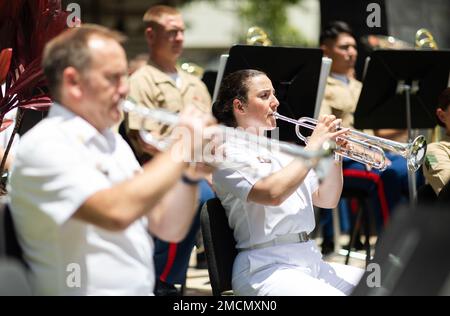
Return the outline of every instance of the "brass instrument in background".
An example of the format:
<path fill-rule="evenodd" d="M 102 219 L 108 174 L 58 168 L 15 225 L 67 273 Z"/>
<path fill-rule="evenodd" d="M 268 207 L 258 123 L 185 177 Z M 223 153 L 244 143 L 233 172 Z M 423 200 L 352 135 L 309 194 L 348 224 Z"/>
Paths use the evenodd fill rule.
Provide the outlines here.
<path fill-rule="evenodd" d="M 416 48 L 423 49 L 428 49 L 437 50 L 438 48 L 437 44 L 433 36 L 430 31 L 424 28 L 420 28 L 416 33 L 415 38 L 415 44 Z"/>
<path fill-rule="evenodd" d="M 429 30 L 425 28 L 421 28 L 416 32 L 415 39 L 415 43 L 416 49 L 420 49 L 437 50 L 438 46 L 434 38 L 434 37 Z M 432 131 L 431 136 L 431 142 L 436 142 L 441 140 L 442 138 L 442 128 L 438 123 Z"/>
<path fill-rule="evenodd" d="M 392 36 L 376 35 L 368 35 L 361 38 L 362 43 L 368 47 L 372 50 L 381 49 L 391 49 L 395 50 L 410 49 L 414 49 L 413 45 L 405 41 L 399 39 Z"/>
<path fill-rule="evenodd" d="M 253 26 L 248 29 L 246 41 L 247 41 L 247 45 L 272 46 L 272 42 L 269 38 L 266 32 L 261 28 L 257 26 Z"/>
<path fill-rule="evenodd" d="M 408 42 L 404 41 L 392 36 L 376 35 L 370 34 L 372 35 L 363 36 L 361 39 L 362 43 L 367 46 L 372 50 L 381 49 L 392 49 L 396 50 L 409 49 L 414 49 L 414 47 L 417 49 L 438 49 L 437 44 L 433 36 L 430 31 L 424 28 L 420 28 L 416 33 L 415 38 L 415 46 Z"/>
<path fill-rule="evenodd" d="M 204 69 L 198 65 L 194 63 L 189 63 L 187 62 L 180 65 L 181 69 L 182 69 L 188 73 L 197 77 L 201 79 L 204 73 Z"/>
<path fill-rule="evenodd" d="M 403 156 L 407 161 L 408 168 L 413 171 L 417 171 L 422 164 L 425 157 L 426 147 L 427 143 L 425 137 L 421 135 L 410 143 L 401 143 L 370 135 L 354 130 L 350 130 L 346 136 L 339 137 L 343 140 L 348 143 L 344 146 L 338 147 L 335 151 L 336 154 L 362 163 L 370 166 L 375 169 L 384 170 L 387 166 L 387 160 L 383 148 Z M 298 120 L 286 117 L 275 112 L 273 112 L 274 117 L 296 125 L 295 129 L 298 138 L 307 143 L 307 138 L 300 133 L 300 126 L 314 130 L 318 121 L 307 117 L 303 117 Z"/>

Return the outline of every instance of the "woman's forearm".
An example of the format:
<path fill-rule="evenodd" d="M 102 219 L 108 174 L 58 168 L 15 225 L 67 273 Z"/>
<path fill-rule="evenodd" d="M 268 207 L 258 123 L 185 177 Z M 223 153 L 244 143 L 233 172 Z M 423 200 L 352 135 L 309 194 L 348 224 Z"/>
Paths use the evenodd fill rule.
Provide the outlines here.
<path fill-rule="evenodd" d="M 338 161 L 334 161 L 331 166 L 329 172 L 313 196 L 313 201 L 314 205 L 324 208 L 332 208 L 336 207 L 339 201 L 342 192 L 343 182 L 342 163 Z"/>
<path fill-rule="evenodd" d="M 279 205 L 297 190 L 299 186 L 303 181 L 310 170 L 299 160 L 295 159 L 290 164 L 278 171 L 256 182 L 248 196 L 248 201 L 266 205 Z"/>

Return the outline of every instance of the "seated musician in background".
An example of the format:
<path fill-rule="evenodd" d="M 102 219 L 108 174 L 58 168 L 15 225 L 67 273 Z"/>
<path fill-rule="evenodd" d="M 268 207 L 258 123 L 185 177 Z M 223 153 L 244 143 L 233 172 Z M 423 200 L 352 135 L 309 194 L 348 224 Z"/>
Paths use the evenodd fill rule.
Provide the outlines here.
<path fill-rule="evenodd" d="M 443 136 L 442 140 L 438 142 L 429 144 L 427 150 L 425 162 L 423 171 L 426 179 L 431 185 L 436 194 L 439 194 L 442 189 L 450 180 L 450 86 L 443 91 L 439 97 L 436 112 L 437 121 L 439 125 L 445 128 L 445 136 Z"/>
<path fill-rule="evenodd" d="M 34 293 L 38 295 L 153 295 L 155 276 L 152 254 L 154 246 L 151 234 L 165 240 L 177 242 L 185 236 L 193 219 L 197 205 L 198 183 L 203 174 L 189 167 L 189 158 L 181 155 L 201 148 L 202 142 L 190 142 L 176 141 L 169 150 L 160 154 L 141 168 L 128 145 L 111 127 L 121 119 L 121 103 L 128 93 L 126 54 L 121 44 L 122 36 L 101 26 L 85 25 L 67 30 L 48 43 L 43 54 L 43 67 L 52 96 L 56 103 L 52 105 L 48 117 L 33 128 L 21 139 L 10 180 L 11 211 L 25 259 L 30 268 Z M 181 126 L 191 136 L 213 122 L 212 117 L 194 108 L 186 108 L 181 116 Z"/>
<path fill-rule="evenodd" d="M 327 263 L 322 260 L 322 256 L 314 241 L 309 240 L 308 234 L 312 232 L 315 226 L 313 206 L 332 208 L 338 203 L 342 188 L 342 167 L 340 161 L 334 161 L 325 180 L 319 185 L 315 172 L 308 167 L 301 160 L 265 150 L 237 149 L 231 144 L 225 143 L 225 155 L 254 166 L 265 175 L 257 176 L 245 168 L 236 171 L 222 168 L 213 173 L 213 182 L 217 193 L 226 211 L 230 225 L 233 230 L 239 252 L 233 266 L 232 286 L 235 295 L 339 295 L 350 294 L 362 275 L 362 270 L 349 266 Z M 276 128 L 276 121 L 273 115 L 279 105 L 270 79 L 262 72 L 255 70 L 241 70 L 227 76 L 223 81 L 216 101 L 213 106 L 213 114 L 219 122 L 230 127 L 241 128 L 257 134 Z M 307 150 L 319 149 L 325 140 L 334 140 L 348 130 L 336 131 L 336 126 L 342 121 L 331 115 L 324 115 L 320 119 L 308 143 Z"/>
<path fill-rule="evenodd" d="M 354 120 L 354 114 L 362 87 L 362 83 L 354 78 L 355 64 L 358 53 L 354 36 L 351 29 L 345 22 L 337 21 L 330 23 L 322 32 L 320 36 L 320 46 L 326 56 L 332 59 L 331 73 L 327 80 L 324 98 L 319 115 L 332 114 L 341 119 L 343 127 L 353 128 Z M 344 188 L 364 188 L 372 192 L 373 203 L 381 212 L 382 217 L 385 222 L 390 213 L 402 201 L 406 201 L 408 194 L 408 177 L 406 160 L 398 154 L 386 153 L 389 160 L 389 166 L 386 170 L 381 172 L 375 169 L 369 170 L 365 165 L 348 159 L 344 159 Z M 374 132 L 378 136 L 404 142 L 405 130 L 379 130 Z M 329 249 L 333 248 L 331 239 L 332 235 L 332 230 L 325 228 L 323 248 Z M 328 222 L 331 229 L 331 214 L 327 212 Z"/>

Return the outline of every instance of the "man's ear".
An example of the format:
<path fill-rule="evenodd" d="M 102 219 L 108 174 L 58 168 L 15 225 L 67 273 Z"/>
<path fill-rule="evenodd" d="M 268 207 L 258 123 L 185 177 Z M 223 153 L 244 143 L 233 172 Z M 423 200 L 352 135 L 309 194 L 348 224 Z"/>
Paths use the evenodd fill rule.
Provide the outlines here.
<path fill-rule="evenodd" d="M 323 44 L 321 45 L 320 46 L 320 47 L 322 50 L 325 57 L 329 57 L 330 55 L 329 47 L 327 45 Z"/>
<path fill-rule="evenodd" d="M 73 67 L 67 67 L 63 72 L 62 84 L 61 88 L 64 94 L 65 94 L 73 98 L 79 99 L 82 95 L 81 80 L 81 76 L 79 72 Z"/>
<path fill-rule="evenodd" d="M 445 111 L 440 108 L 437 108 L 436 111 L 436 115 L 441 122 L 441 123 L 445 124 Z"/>
<path fill-rule="evenodd" d="M 236 114 L 237 113 L 243 114 L 245 113 L 245 109 L 242 102 L 238 99 L 234 99 L 233 102 L 233 108 Z"/>
<path fill-rule="evenodd" d="M 145 29 L 145 36 L 147 40 L 148 41 L 152 41 L 154 37 L 154 29 L 150 26 Z"/>

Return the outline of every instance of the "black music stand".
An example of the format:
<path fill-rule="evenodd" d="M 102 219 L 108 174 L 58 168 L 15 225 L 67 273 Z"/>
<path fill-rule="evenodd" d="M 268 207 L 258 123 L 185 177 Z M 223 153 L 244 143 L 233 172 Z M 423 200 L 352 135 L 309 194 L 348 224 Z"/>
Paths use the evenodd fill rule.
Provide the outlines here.
<path fill-rule="evenodd" d="M 207 70 L 203 73 L 202 80 L 205 84 L 211 97 L 213 96 L 214 91 L 214 87 L 218 72 L 217 71 Z"/>
<path fill-rule="evenodd" d="M 355 113 L 355 129 L 381 129 L 385 128 L 402 129 L 408 129 L 408 139 L 412 140 L 411 133 L 413 128 L 433 128 L 436 124 L 435 113 L 438 95 L 448 86 L 450 65 L 450 51 L 387 50 L 376 50 L 371 55 L 361 93 Z M 416 193 L 414 172 L 408 171 L 410 201 L 412 205 L 415 200 Z"/>
<path fill-rule="evenodd" d="M 257 69 L 265 72 L 271 80 L 276 91 L 277 97 L 280 103 L 278 110 L 280 114 L 296 119 L 305 116 L 310 117 L 314 117 L 316 99 L 318 88 L 323 54 L 321 49 L 287 47 L 235 45 L 230 49 L 227 63 L 224 72 L 224 77 L 228 74 L 238 70 L 247 69 Z M 278 121 L 280 140 L 301 143 L 295 133 L 295 128 L 292 124 L 279 120 Z M 312 133 L 306 129 L 305 134 Z"/>

